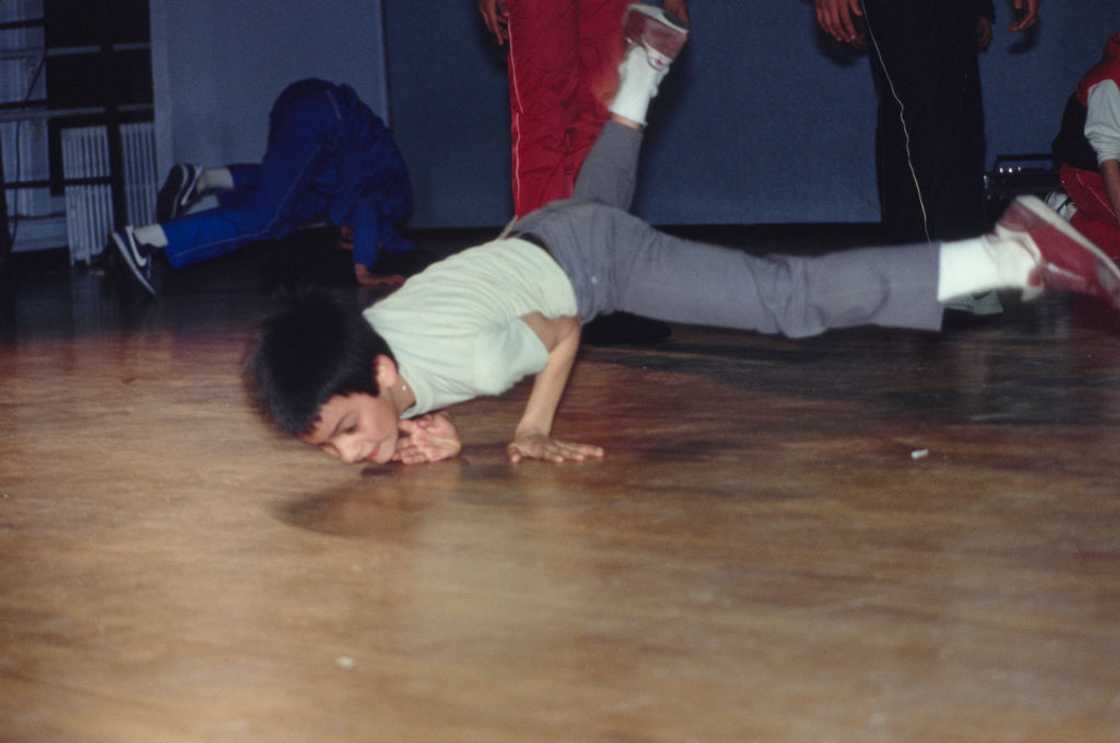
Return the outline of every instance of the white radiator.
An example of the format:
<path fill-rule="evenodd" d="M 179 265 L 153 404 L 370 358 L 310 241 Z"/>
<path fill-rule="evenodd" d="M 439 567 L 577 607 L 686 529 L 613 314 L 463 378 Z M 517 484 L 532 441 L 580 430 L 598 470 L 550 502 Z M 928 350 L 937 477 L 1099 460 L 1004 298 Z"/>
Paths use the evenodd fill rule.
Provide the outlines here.
<path fill-rule="evenodd" d="M 113 224 L 113 209 L 111 187 L 107 184 L 71 185 L 65 187 L 67 232 L 71 263 L 88 262 L 102 251 Z M 128 222 L 135 225 L 149 224 L 153 219 L 157 188 L 155 154 L 154 128 L 151 123 L 121 124 L 126 206 Z M 61 134 L 64 178 L 108 177 L 110 173 L 107 131 L 104 126 L 64 129 Z"/>

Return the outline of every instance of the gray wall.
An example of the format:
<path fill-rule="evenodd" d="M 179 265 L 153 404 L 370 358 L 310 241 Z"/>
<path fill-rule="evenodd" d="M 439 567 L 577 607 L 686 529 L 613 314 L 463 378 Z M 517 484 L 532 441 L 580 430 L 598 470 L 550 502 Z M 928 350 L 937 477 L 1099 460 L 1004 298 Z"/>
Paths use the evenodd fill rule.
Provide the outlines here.
<path fill-rule="evenodd" d="M 258 159 L 264 151 L 269 106 L 286 83 L 310 75 L 350 83 L 382 116 L 387 113 L 412 173 L 418 199 L 414 227 L 504 225 L 510 214 L 508 108 L 503 53 L 485 33 L 472 0 L 315 0 L 151 0 L 160 169 L 179 159 L 211 164 Z M 692 0 L 693 38 L 654 103 L 636 211 L 659 224 L 874 221 L 878 218 L 872 152 L 874 100 L 867 58 L 841 54 L 821 38 L 805 0 Z M 1105 39 L 1120 26 L 1116 0 L 1042 1 L 1043 21 L 1031 45 L 1007 32 L 1010 1 L 998 0 L 997 36 L 982 60 L 990 160 L 997 154 L 1047 151 L 1065 99 L 1081 72 L 1098 57 Z"/>
<path fill-rule="evenodd" d="M 877 221 L 878 211 L 873 162 L 874 97 L 867 58 L 841 54 L 818 34 L 808 1 L 693 0 L 693 38 L 655 101 L 636 212 L 660 224 Z M 490 225 L 504 223 L 511 211 L 504 59 L 482 29 L 472 1 L 443 2 L 436 14 L 429 3 L 385 0 L 391 105 L 399 142 L 412 168 L 418 193 L 416 225 Z M 1064 103 L 1080 73 L 1098 58 L 1107 36 L 1120 26 L 1116 0 L 1042 1 L 1043 20 L 1028 49 L 1016 49 L 1023 37 L 1009 33 L 1010 1 L 997 0 L 996 39 L 981 60 L 990 154 L 1048 151 Z"/>
<path fill-rule="evenodd" d="M 381 116 L 387 111 L 381 0 L 151 0 L 153 75 L 155 88 L 157 149 L 161 174 L 175 161 L 191 161 L 211 165 L 260 160 L 267 140 L 268 113 L 274 99 L 288 83 L 308 76 L 349 83 Z"/>

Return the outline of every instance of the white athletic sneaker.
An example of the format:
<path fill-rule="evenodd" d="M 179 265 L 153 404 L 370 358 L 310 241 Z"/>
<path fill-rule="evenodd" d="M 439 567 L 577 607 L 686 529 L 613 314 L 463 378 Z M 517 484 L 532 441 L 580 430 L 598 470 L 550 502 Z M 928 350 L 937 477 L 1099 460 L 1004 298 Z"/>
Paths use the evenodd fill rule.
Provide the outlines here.
<path fill-rule="evenodd" d="M 1067 221 L 1071 221 L 1073 216 L 1077 212 L 1077 208 L 1070 197 L 1062 190 L 1050 191 L 1045 200 L 1046 205 L 1052 209 Z"/>
<path fill-rule="evenodd" d="M 677 57 L 687 41 L 688 27 L 686 22 L 660 8 L 643 4 L 633 4 L 628 7 L 624 20 L 624 35 L 628 44 L 645 48 L 650 58 L 650 63 L 658 68 L 667 67 Z"/>
<path fill-rule="evenodd" d="M 945 308 L 969 313 L 976 316 L 990 316 L 1001 314 L 1004 309 L 997 292 L 993 290 L 977 294 L 972 294 L 954 298 L 945 303 Z"/>
<path fill-rule="evenodd" d="M 608 109 L 615 114 L 644 126 L 650 101 L 657 93 L 659 85 L 687 40 L 688 33 L 687 24 L 656 7 L 636 3 L 628 8 L 624 20 L 624 34 L 629 47 L 619 68 L 620 85 Z"/>
<path fill-rule="evenodd" d="M 1035 196 L 1019 196 L 1014 200 L 996 223 L 993 239 L 1012 240 L 1024 247 L 1038 262 L 1028 280 L 1030 286 L 1024 293 L 1024 299 L 1032 299 L 1044 290 L 1085 294 L 1103 300 L 1120 309 L 1120 268 L 1089 240 Z"/>

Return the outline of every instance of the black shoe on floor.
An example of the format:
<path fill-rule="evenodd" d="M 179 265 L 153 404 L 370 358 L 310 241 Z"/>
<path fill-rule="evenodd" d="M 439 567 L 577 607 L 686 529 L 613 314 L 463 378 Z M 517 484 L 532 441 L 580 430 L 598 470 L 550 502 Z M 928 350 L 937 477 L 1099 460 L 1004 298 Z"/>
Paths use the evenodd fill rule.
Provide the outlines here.
<path fill-rule="evenodd" d="M 139 285 L 152 297 L 157 297 L 157 292 L 152 282 L 152 266 L 153 250 L 150 246 L 139 243 L 136 239 L 132 227 L 128 226 L 110 232 L 109 242 L 115 249 L 118 259 L 119 273 Z"/>
<path fill-rule="evenodd" d="M 666 323 L 623 312 L 616 312 L 611 314 L 601 316 L 584 326 L 582 333 L 582 343 L 595 346 L 611 346 L 649 344 L 665 340 L 671 336 L 671 327 Z"/>

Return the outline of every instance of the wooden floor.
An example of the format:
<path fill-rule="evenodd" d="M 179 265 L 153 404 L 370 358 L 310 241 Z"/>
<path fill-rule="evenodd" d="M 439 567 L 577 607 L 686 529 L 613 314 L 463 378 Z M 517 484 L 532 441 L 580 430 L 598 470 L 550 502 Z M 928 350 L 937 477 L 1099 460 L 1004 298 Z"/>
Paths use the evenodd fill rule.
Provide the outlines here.
<path fill-rule="evenodd" d="M 604 462 L 569 466 L 507 465 L 502 450 L 528 390 L 462 406 L 457 417 L 467 445 L 458 461 L 416 468 L 343 466 L 297 442 L 276 437 L 247 409 L 237 373 L 247 339 L 270 300 L 256 273 L 229 262 L 171 277 L 164 302 L 118 305 L 96 275 L 32 269 L 3 284 L 0 339 L 0 741 L 478 741 L 488 743 L 548 741 L 1120 741 L 1120 322 L 1093 305 L 1050 299 L 991 320 L 952 318 L 944 335 L 859 329 L 798 342 L 741 333 L 675 327 L 672 340 L 652 347 L 586 349 L 561 412 L 558 433 L 607 447 Z"/>

